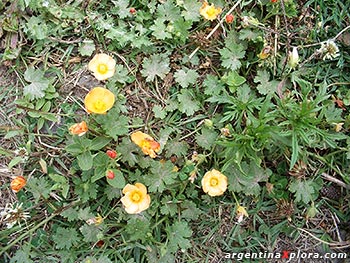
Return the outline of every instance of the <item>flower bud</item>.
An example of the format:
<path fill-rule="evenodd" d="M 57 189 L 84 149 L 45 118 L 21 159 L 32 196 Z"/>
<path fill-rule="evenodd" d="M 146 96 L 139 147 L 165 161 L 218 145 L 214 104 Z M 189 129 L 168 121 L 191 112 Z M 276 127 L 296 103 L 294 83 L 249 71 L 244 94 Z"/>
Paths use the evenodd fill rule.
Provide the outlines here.
<path fill-rule="evenodd" d="M 234 18 L 235 17 L 231 14 L 227 14 L 229 15 L 226 15 L 225 19 L 226 23 L 231 24 L 233 22 Z"/>
<path fill-rule="evenodd" d="M 114 180 L 115 175 L 113 171 L 112 170 L 108 170 L 110 171 L 107 171 L 106 176 L 107 178 L 112 180 L 113 178 Z"/>
<path fill-rule="evenodd" d="M 117 155 L 116 151 L 112 150 L 107 150 L 106 153 L 111 159 L 115 159 L 117 156 Z"/>
<path fill-rule="evenodd" d="M 289 52 L 288 61 L 288 66 L 293 69 L 298 65 L 299 61 L 299 57 L 297 47 L 293 47 L 293 48 L 292 52 Z"/>

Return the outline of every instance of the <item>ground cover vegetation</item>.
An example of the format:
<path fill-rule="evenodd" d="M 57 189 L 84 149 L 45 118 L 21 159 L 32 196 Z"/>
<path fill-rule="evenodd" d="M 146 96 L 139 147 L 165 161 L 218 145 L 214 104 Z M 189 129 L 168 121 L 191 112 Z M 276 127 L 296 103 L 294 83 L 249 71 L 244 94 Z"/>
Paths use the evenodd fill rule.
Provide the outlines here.
<path fill-rule="evenodd" d="M 0 261 L 13 263 L 50 262 L 125 262 L 229 262 L 224 257 L 225 253 L 298 251 L 349 253 L 350 120 L 349 116 L 350 102 L 350 2 L 333 0 L 244 0 L 232 1 L 162 0 L 65 1 L 53 0 L 3 0 L 0 4 L 0 122 L 0 152 L 1 200 Z M 262 262 L 281 262 L 267 259 Z"/>

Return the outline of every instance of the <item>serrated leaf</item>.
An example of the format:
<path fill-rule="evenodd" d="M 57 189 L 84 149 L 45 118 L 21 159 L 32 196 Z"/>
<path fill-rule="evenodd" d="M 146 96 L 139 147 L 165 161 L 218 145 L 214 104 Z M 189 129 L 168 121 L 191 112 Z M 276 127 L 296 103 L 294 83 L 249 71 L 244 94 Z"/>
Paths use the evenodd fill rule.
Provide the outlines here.
<path fill-rule="evenodd" d="M 145 183 L 148 187 L 149 192 L 163 192 L 166 188 L 166 186 L 171 184 L 175 182 L 176 174 L 173 169 L 174 169 L 174 165 L 169 161 L 162 163 L 158 161 L 153 161 L 151 165 L 150 174 L 148 175 L 144 178 Z"/>
<path fill-rule="evenodd" d="M 71 207 L 67 209 L 61 213 L 61 217 L 62 215 L 65 219 L 66 217 L 68 221 L 71 222 L 75 220 L 78 220 L 79 218 L 79 214 L 77 210 L 72 207 Z"/>
<path fill-rule="evenodd" d="M 189 240 L 189 239 L 192 235 L 192 231 L 186 222 L 182 221 L 178 222 L 178 221 L 172 225 L 167 227 L 166 230 L 168 234 L 168 240 L 169 240 L 168 244 L 168 248 L 171 252 L 175 253 L 178 249 L 187 249 L 191 247 L 192 246 L 190 241 Z"/>
<path fill-rule="evenodd" d="M 180 8 L 174 5 L 173 1 L 165 1 L 163 4 L 159 5 L 158 4 L 157 13 L 157 17 L 162 20 L 165 21 L 175 21 L 181 18 L 180 13 Z"/>
<path fill-rule="evenodd" d="M 215 95 L 219 95 L 225 88 L 225 87 L 222 81 L 221 82 L 217 76 L 208 74 L 205 79 L 203 83 L 204 91 L 205 94 L 208 95 L 212 96 Z"/>
<path fill-rule="evenodd" d="M 46 199 L 48 198 L 51 191 L 51 188 L 52 186 L 46 178 L 42 177 L 38 178 L 33 178 L 33 177 L 29 180 L 28 181 L 26 189 L 30 191 L 33 195 L 34 199 L 37 201 L 41 198 L 39 197 L 43 197 Z"/>
<path fill-rule="evenodd" d="M 185 10 L 182 11 L 181 14 L 184 18 L 185 20 L 198 21 L 200 20 L 200 14 L 198 11 L 200 8 L 202 4 L 196 0 L 184 0 L 184 2 L 183 6 Z"/>
<path fill-rule="evenodd" d="M 240 166 L 236 165 L 232 165 L 226 168 L 223 172 L 228 178 L 229 183 L 229 187 L 228 187 L 231 191 L 244 193 L 246 195 L 250 195 L 259 196 L 261 189 L 261 187 L 259 183 L 266 182 L 271 174 L 272 174 L 271 170 L 260 167 L 254 162 L 251 161 L 250 163 L 244 162 L 240 163 Z"/>
<path fill-rule="evenodd" d="M 96 120 L 100 125 L 101 123 L 102 127 L 105 131 L 106 135 L 111 136 L 114 140 L 118 140 L 118 137 L 122 135 L 126 135 L 128 133 L 129 117 L 120 114 L 120 110 L 114 107 L 107 113 L 108 114 L 98 116 L 97 115 Z"/>
<path fill-rule="evenodd" d="M 175 216 L 178 211 L 178 207 L 176 202 L 174 202 L 170 196 L 165 196 L 162 200 L 161 202 L 162 204 L 160 208 L 160 211 L 162 215 L 166 215 Z"/>
<path fill-rule="evenodd" d="M 155 23 L 150 27 L 150 30 L 152 30 L 152 35 L 158 39 L 160 40 L 164 40 L 168 38 L 171 38 L 171 34 L 168 32 L 167 32 L 165 23 L 164 22 L 162 19 L 157 19 L 153 22 Z"/>
<path fill-rule="evenodd" d="M 165 148 L 166 150 L 166 157 L 168 158 L 172 156 L 173 155 L 178 156 L 176 157 L 186 156 L 189 147 L 187 143 L 188 142 L 182 141 L 173 140 L 167 143 Z"/>
<path fill-rule="evenodd" d="M 309 180 L 303 180 L 297 179 L 290 183 L 289 189 L 291 192 L 295 194 L 295 201 L 298 202 L 302 201 L 306 204 L 314 200 L 314 195 L 316 192 L 316 186 L 315 186 L 313 181 Z"/>
<path fill-rule="evenodd" d="M 136 157 L 135 153 L 139 152 L 138 151 L 138 149 L 136 145 L 130 141 L 130 139 L 126 137 L 125 136 L 122 140 L 122 141 L 116 148 L 117 152 L 120 153 L 122 163 L 123 162 L 127 162 L 130 166 L 134 166 L 137 160 Z"/>
<path fill-rule="evenodd" d="M 98 236 L 99 236 L 103 233 L 102 232 L 96 225 L 89 225 L 85 224 L 79 228 L 81 234 L 85 237 L 83 238 L 85 242 L 95 242 L 99 239 Z"/>
<path fill-rule="evenodd" d="M 81 154 L 77 156 L 77 161 L 80 168 L 84 171 L 90 170 L 92 168 L 93 164 L 93 157 L 90 151 L 86 151 Z"/>
<path fill-rule="evenodd" d="M 86 39 L 80 44 L 78 49 L 79 53 L 83 56 L 91 56 L 95 50 L 95 45 L 93 41 L 94 40 Z"/>
<path fill-rule="evenodd" d="M 180 94 L 177 95 L 177 98 L 179 102 L 179 108 L 180 112 L 184 113 L 188 116 L 192 116 L 194 113 L 200 109 L 200 105 L 198 101 L 196 101 L 195 97 L 189 90 L 185 89 L 181 89 Z"/>
<path fill-rule="evenodd" d="M 80 208 L 78 212 L 78 218 L 81 220 L 85 221 L 89 219 L 94 217 L 94 214 L 90 212 L 90 207 L 86 207 L 84 208 Z"/>
<path fill-rule="evenodd" d="M 40 70 L 37 70 L 33 68 L 29 68 L 24 72 L 24 77 L 27 82 L 31 82 L 31 84 L 25 86 L 23 91 L 24 95 L 29 97 L 30 100 L 42 98 L 45 96 L 45 91 L 48 87 L 50 82 L 47 78 L 44 78 L 44 72 Z"/>
<path fill-rule="evenodd" d="M 186 219 L 194 220 L 198 219 L 199 215 L 203 214 L 202 213 L 201 209 L 199 209 L 195 203 L 191 201 L 187 200 L 186 200 L 182 203 L 181 204 L 181 209 L 183 209 L 183 211 L 181 213 L 181 218 Z"/>
<path fill-rule="evenodd" d="M 254 78 L 254 82 L 256 83 L 260 83 L 257 87 L 258 92 L 263 95 L 272 94 L 277 91 L 277 87 L 279 83 L 278 81 L 273 81 L 275 80 L 270 81 L 270 74 L 265 70 L 259 71 L 261 70 L 259 70 L 256 77 Z"/>
<path fill-rule="evenodd" d="M 78 233 L 75 228 L 67 228 L 59 227 L 56 229 L 56 233 L 52 235 L 52 239 L 56 245 L 54 246 L 58 249 L 69 249 L 73 246 L 77 245 L 80 239 L 78 235 Z"/>
<path fill-rule="evenodd" d="M 147 58 L 144 59 L 142 64 L 143 68 L 141 71 L 142 76 L 145 77 L 147 82 L 153 81 L 155 78 L 157 76 L 163 79 L 170 70 L 169 65 L 169 58 L 165 55 L 158 54 L 154 54 Z"/>
<path fill-rule="evenodd" d="M 196 143 L 201 147 L 207 150 L 210 150 L 213 146 L 218 136 L 218 133 L 211 129 L 206 128 L 202 128 L 201 133 L 201 134 L 196 136 Z"/>
<path fill-rule="evenodd" d="M 108 200 L 113 200 L 115 198 L 120 198 L 121 194 L 121 193 L 120 189 L 112 187 L 111 185 L 107 185 L 104 190 L 104 194 L 107 196 Z"/>
<path fill-rule="evenodd" d="M 26 245 L 22 245 L 15 253 L 14 256 L 12 256 L 9 262 L 12 263 L 34 263 L 34 261 L 29 257 L 31 256 L 30 245 L 24 244 Z"/>
<path fill-rule="evenodd" d="M 164 119 L 166 116 L 166 110 L 159 105 L 154 105 L 153 109 L 151 110 L 154 112 L 155 118 Z"/>
<path fill-rule="evenodd" d="M 221 64 L 223 67 L 228 69 L 235 70 L 239 69 L 242 65 L 240 60 L 244 58 L 245 54 L 245 51 L 242 45 L 238 44 L 235 44 L 228 48 L 226 48 L 220 49 L 219 52 L 221 56 L 222 63 Z"/>
<path fill-rule="evenodd" d="M 181 87 L 186 88 L 191 84 L 195 84 L 197 79 L 199 76 L 199 75 L 195 70 L 184 68 L 186 69 L 181 69 L 175 72 L 174 76 L 177 83 L 179 83 Z"/>
<path fill-rule="evenodd" d="M 129 0 L 114 0 L 116 1 L 112 1 L 112 2 L 118 10 L 117 12 L 116 12 L 121 19 L 125 18 L 129 16 L 130 16 L 129 7 L 128 9 L 129 4 Z"/>
<path fill-rule="evenodd" d="M 129 239 L 128 240 L 132 241 L 136 240 L 145 241 L 147 237 L 147 235 L 151 230 L 150 223 L 147 219 L 143 218 L 136 218 L 134 217 L 129 220 L 128 219 L 128 223 L 125 229 L 125 232 L 129 235 Z"/>

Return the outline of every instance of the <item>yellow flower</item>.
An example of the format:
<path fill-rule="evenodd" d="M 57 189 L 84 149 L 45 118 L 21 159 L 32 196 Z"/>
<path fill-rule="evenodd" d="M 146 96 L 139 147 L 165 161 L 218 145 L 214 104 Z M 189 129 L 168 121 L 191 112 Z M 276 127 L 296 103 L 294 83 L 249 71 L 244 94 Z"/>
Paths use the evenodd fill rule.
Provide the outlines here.
<path fill-rule="evenodd" d="M 219 196 L 223 194 L 226 190 L 227 188 L 227 177 L 217 170 L 213 169 L 212 170 L 206 173 L 202 179 L 201 184 L 202 182 L 202 188 L 204 192 L 209 194 L 211 196 Z"/>
<path fill-rule="evenodd" d="M 88 65 L 88 69 L 93 72 L 94 75 L 96 79 L 101 80 L 105 80 L 113 76 L 115 72 L 115 68 L 116 62 L 112 57 L 106 54 L 100 53 L 101 54 L 96 54 L 89 63 Z"/>
<path fill-rule="evenodd" d="M 140 147 L 144 154 L 148 155 L 152 158 L 155 158 L 157 153 L 160 151 L 160 144 L 154 140 L 151 136 L 140 131 L 138 131 L 131 134 L 131 139 L 134 143 Z"/>
<path fill-rule="evenodd" d="M 246 207 L 243 207 L 239 205 L 238 206 L 236 211 L 236 215 L 238 223 L 242 222 L 243 218 L 245 217 L 243 216 L 248 217 L 248 214 L 245 208 Z"/>
<path fill-rule="evenodd" d="M 22 176 L 17 176 L 11 181 L 10 185 L 12 190 L 16 193 L 20 191 L 24 186 L 25 188 L 26 183 L 26 179 Z"/>
<path fill-rule="evenodd" d="M 122 202 L 127 213 L 132 214 L 136 214 L 141 212 L 147 209 L 150 205 L 150 201 L 151 201 L 150 197 L 147 193 L 147 188 L 141 183 L 136 183 L 135 185 L 127 184 L 122 191 L 124 195 L 121 199 L 121 203 Z"/>
<path fill-rule="evenodd" d="M 88 130 L 88 127 L 85 121 L 81 121 L 83 122 L 77 123 L 69 127 L 69 130 L 71 134 L 81 136 L 85 134 Z"/>
<path fill-rule="evenodd" d="M 222 9 L 219 7 L 216 8 L 214 5 L 214 4 L 209 5 L 208 2 L 205 1 L 200 8 L 200 14 L 206 19 L 211 21 L 215 20 L 220 13 L 221 13 Z"/>
<path fill-rule="evenodd" d="M 115 97 L 113 93 L 110 91 L 104 88 L 100 87 L 95 87 L 86 95 L 84 103 L 85 103 L 85 107 L 88 113 L 91 113 L 104 114 L 113 106 L 115 101 Z"/>

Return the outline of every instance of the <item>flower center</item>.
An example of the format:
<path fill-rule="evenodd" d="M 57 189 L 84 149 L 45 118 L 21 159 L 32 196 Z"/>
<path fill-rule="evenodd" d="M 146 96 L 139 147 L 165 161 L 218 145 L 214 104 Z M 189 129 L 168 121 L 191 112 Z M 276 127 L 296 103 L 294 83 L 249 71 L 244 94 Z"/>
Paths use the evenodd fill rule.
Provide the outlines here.
<path fill-rule="evenodd" d="M 215 16 L 216 12 L 216 9 L 212 7 L 210 7 L 209 9 L 208 7 L 207 14 L 209 17 Z"/>
<path fill-rule="evenodd" d="M 210 181 L 210 186 L 213 186 L 214 187 L 218 185 L 219 183 L 218 179 L 214 177 L 215 178 L 211 178 Z"/>
<path fill-rule="evenodd" d="M 131 196 L 131 200 L 136 203 L 140 202 L 141 201 L 141 197 L 142 197 L 140 193 L 138 192 L 134 192 Z"/>
<path fill-rule="evenodd" d="M 106 109 L 106 103 L 100 100 L 96 100 L 96 103 L 95 101 L 94 106 L 97 111 L 102 111 Z"/>
<path fill-rule="evenodd" d="M 145 140 L 142 140 L 140 147 L 141 145 L 141 148 L 151 149 L 151 142 L 149 140 L 143 139 Z"/>
<path fill-rule="evenodd" d="M 102 74 L 106 74 L 108 72 L 108 68 L 106 64 L 99 64 L 97 68 L 98 73 Z"/>

